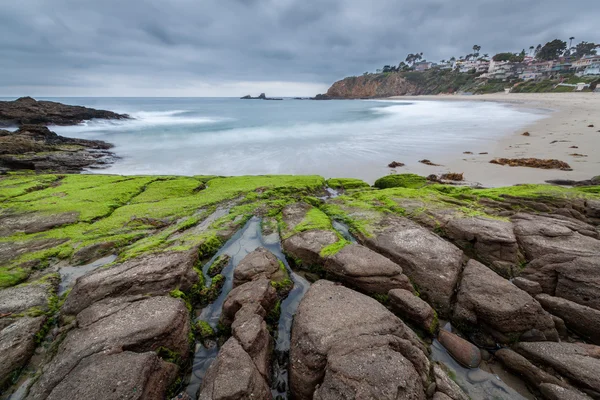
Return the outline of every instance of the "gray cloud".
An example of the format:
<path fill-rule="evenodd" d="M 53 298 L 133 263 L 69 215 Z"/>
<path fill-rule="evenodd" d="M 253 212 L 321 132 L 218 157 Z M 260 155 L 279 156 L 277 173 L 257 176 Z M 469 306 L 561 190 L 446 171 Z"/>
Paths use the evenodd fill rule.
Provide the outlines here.
<path fill-rule="evenodd" d="M 422 51 L 428 60 L 437 60 L 468 54 L 474 43 L 482 46 L 482 53 L 516 51 L 557 38 L 600 42 L 598 27 L 600 11 L 596 0 L 463 0 L 457 3 L 441 0 L 200 0 L 21 0 L 0 3 L 0 95 L 238 95 L 261 88 L 274 95 L 305 95 L 324 90 L 332 82 L 344 76 L 373 70 L 385 64 L 397 64 L 410 52 Z"/>

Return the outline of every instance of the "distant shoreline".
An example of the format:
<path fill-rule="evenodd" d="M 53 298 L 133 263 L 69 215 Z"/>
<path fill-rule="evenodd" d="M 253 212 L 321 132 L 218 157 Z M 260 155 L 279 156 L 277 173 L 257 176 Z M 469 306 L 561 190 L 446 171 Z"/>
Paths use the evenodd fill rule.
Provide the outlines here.
<path fill-rule="evenodd" d="M 558 179 L 584 180 L 600 174 L 600 96 L 596 93 L 541 93 L 513 94 L 497 93 L 478 95 L 443 95 L 397 96 L 386 98 L 390 100 L 421 101 L 471 101 L 500 103 L 529 111 L 538 110 L 552 111 L 545 117 L 519 131 L 510 133 L 484 151 L 490 154 L 479 155 L 457 154 L 456 161 L 446 164 L 442 170 L 465 173 L 465 179 L 472 182 L 481 182 L 487 185 L 498 186 L 529 183 L 543 183 L 547 180 Z M 495 158 L 529 158 L 556 159 L 567 162 L 574 171 L 546 170 L 531 168 L 499 166 L 488 162 Z M 430 173 L 442 172 L 429 167 Z M 523 132 L 529 132 L 530 136 L 523 136 Z M 472 151 L 466 147 L 463 151 Z M 584 156 L 575 156 L 571 154 L 579 154 Z M 417 172 L 423 174 L 426 170 Z"/>

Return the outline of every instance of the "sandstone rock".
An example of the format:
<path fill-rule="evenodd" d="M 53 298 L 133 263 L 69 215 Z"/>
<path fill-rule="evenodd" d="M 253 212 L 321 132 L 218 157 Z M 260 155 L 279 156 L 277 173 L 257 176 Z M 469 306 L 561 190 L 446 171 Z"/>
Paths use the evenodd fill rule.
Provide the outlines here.
<path fill-rule="evenodd" d="M 41 311 L 46 311 L 48 308 L 48 302 L 51 294 L 52 286 L 51 284 L 27 284 L 29 285 L 17 286 L 0 290 L 0 315 L 5 314 L 16 314 L 24 312 L 30 308 L 35 307 Z"/>
<path fill-rule="evenodd" d="M 462 268 L 463 253 L 458 248 L 406 218 L 393 216 L 383 218 L 372 237 L 361 238 L 368 247 L 384 255 L 399 264 L 404 272 L 417 287 L 423 299 L 433 306 L 441 316 L 446 316 L 449 312 L 451 300 Z"/>
<path fill-rule="evenodd" d="M 224 302 L 222 309 L 221 321 L 226 325 L 231 325 L 237 312 L 245 305 L 258 304 L 268 313 L 274 306 L 277 299 L 276 289 L 271 285 L 269 280 L 264 278 L 246 283 L 231 290 Z"/>
<path fill-rule="evenodd" d="M 538 282 L 529 280 L 522 277 L 517 277 L 512 280 L 512 283 L 519 288 L 532 296 L 535 296 L 542 293 L 542 287 Z"/>
<path fill-rule="evenodd" d="M 9 261 L 18 257 L 24 254 L 37 252 L 38 251 L 58 246 L 69 239 L 40 239 L 38 240 L 18 241 L 4 242 L 0 242 L 0 265 L 3 265 Z"/>
<path fill-rule="evenodd" d="M 284 229 L 281 233 L 282 237 L 286 238 L 293 234 L 296 227 L 301 224 L 304 220 L 307 214 L 312 208 L 312 206 L 304 202 L 296 202 L 298 203 L 291 204 L 283 208 L 282 213 L 282 218 Z"/>
<path fill-rule="evenodd" d="M 536 300 L 543 306 L 545 310 L 559 317 L 564 321 L 568 328 L 596 344 L 600 344 L 600 311 L 562 298 L 554 297 L 544 294 L 536 296 Z"/>
<path fill-rule="evenodd" d="M 549 254 L 530 262 L 522 273 L 523 277 L 539 283 L 544 293 L 554 296 L 561 297 L 592 308 L 600 310 L 600 257 L 578 257 L 573 255 L 557 254 Z"/>
<path fill-rule="evenodd" d="M 70 381 L 69 375 L 76 371 L 76 366 L 88 357 L 102 352 L 119 353 L 124 349 L 137 352 L 155 351 L 161 347 L 166 348 L 180 356 L 184 362 L 189 349 L 188 334 L 190 330 L 189 312 L 181 300 L 170 297 L 158 296 L 127 303 L 126 307 L 116 309 L 112 303 L 114 313 L 99 313 L 103 317 L 87 325 L 69 332 L 58 348 L 56 356 L 44 368 L 41 376 L 30 389 L 28 399 L 45 399 L 64 380 Z"/>
<path fill-rule="evenodd" d="M 151 295 L 164 295 L 175 289 L 187 291 L 199 280 L 194 268 L 198 256 L 196 252 L 168 252 L 148 255 L 129 260 L 119 265 L 104 269 L 95 270 L 77 279 L 76 283 L 66 301 L 62 310 L 64 314 L 76 314 L 92 304 L 107 297 L 116 297 L 140 294 Z"/>
<path fill-rule="evenodd" d="M 372 348 L 381 357 L 389 357 L 395 359 L 394 368 L 407 373 L 409 365 L 399 361 L 400 357 L 396 353 L 409 360 L 417 374 L 413 375 L 421 378 L 420 389 L 424 395 L 425 390 L 423 386 L 428 378 L 429 362 L 425 354 L 426 349 L 415 334 L 381 304 L 375 300 L 352 290 L 328 281 L 321 280 L 313 284 L 300 303 L 293 323 L 290 356 L 290 387 L 293 395 L 299 400 L 312 399 L 318 383 L 322 382 L 326 375 L 329 377 L 327 388 L 320 391 L 318 395 L 328 399 L 328 389 L 341 388 L 347 393 L 357 390 L 356 394 L 361 393 L 376 393 L 377 389 L 372 387 L 375 371 L 370 371 L 372 359 L 370 357 L 354 359 L 344 350 L 355 342 L 354 352 L 366 355 L 363 349 Z M 354 375 L 357 370 L 362 370 L 366 378 L 359 382 L 345 384 L 339 380 Z M 328 368 L 331 364 L 340 367 L 339 372 Z M 411 390 L 406 382 L 399 390 Z M 377 373 L 383 372 L 376 368 Z"/>
<path fill-rule="evenodd" d="M 434 376 L 438 393 L 441 393 L 448 398 L 455 400 L 468 400 L 469 396 L 465 394 L 461 388 L 451 379 L 444 370 L 440 364 L 434 364 L 433 369 Z"/>
<path fill-rule="evenodd" d="M 35 335 L 40 329 L 45 320 L 45 317 L 37 317 L 35 318 L 24 317 L 12 320 L 0 331 L 0 358 L 3 362 L 0 362 L 0 389 L 9 380 L 12 372 L 25 366 L 33 354 L 35 347 Z"/>
<path fill-rule="evenodd" d="M 499 342 L 508 343 L 518 338 L 525 333 L 534 331 L 547 340 L 558 340 L 558 336 L 551 316 L 528 294 L 476 261 L 470 260 L 464 270 L 453 315 L 453 320 L 462 323 L 470 324 L 474 327 L 481 328 L 488 331 Z"/>
<path fill-rule="evenodd" d="M 425 88 L 419 86 L 407 80 L 399 74 L 394 74 L 382 75 L 378 74 L 376 75 L 371 75 L 347 78 L 336 82 L 330 87 L 325 95 L 320 95 L 319 99 L 356 99 L 378 97 L 385 97 L 412 94 L 425 94 Z"/>
<path fill-rule="evenodd" d="M 446 349 L 454 359 L 467 368 L 477 368 L 481 362 L 481 353 L 478 347 L 466 340 L 448 331 L 441 329 L 438 336 L 438 340 Z"/>
<path fill-rule="evenodd" d="M 525 380 L 534 387 L 538 387 L 543 383 L 548 383 L 561 386 L 567 386 L 564 382 L 537 367 L 524 357 L 514 351 L 507 348 L 502 348 L 495 353 L 495 357 L 499 359 L 508 369 Z"/>
<path fill-rule="evenodd" d="M 79 212 L 65 212 L 67 213 L 48 214 L 34 213 L 16 214 L 10 215 L 0 218 L 0 236 L 10 236 L 16 233 L 23 233 L 28 234 L 46 231 L 59 226 L 75 223 L 78 220 Z"/>
<path fill-rule="evenodd" d="M 592 398 L 574 389 L 569 389 L 556 385 L 548 383 L 542 383 L 539 388 L 541 392 L 545 399 L 550 400 L 590 400 Z"/>
<path fill-rule="evenodd" d="M 86 399 L 93 400 L 124 399 L 163 400 L 169 386 L 176 377 L 178 369 L 176 365 L 162 361 L 154 352 L 136 353 L 126 351 L 118 354 L 102 353 L 96 354 L 82 360 L 72 372 L 65 377 L 52 391 L 46 400 L 60 400 L 70 398 Z"/>
<path fill-rule="evenodd" d="M 110 241 L 106 242 L 98 243 L 83 247 L 77 250 L 73 255 L 71 259 L 71 264 L 77 265 L 84 264 L 93 261 L 111 253 L 118 243 Z"/>
<path fill-rule="evenodd" d="M 438 323 L 436 313 L 427 303 L 416 296 L 410 291 L 402 289 L 392 289 L 388 294 L 390 305 L 393 311 L 402 318 L 405 318 L 413 322 L 423 329 L 427 332 L 432 333 L 436 331 Z"/>
<path fill-rule="evenodd" d="M 445 394 L 441 392 L 436 392 L 433 397 L 432 400 L 455 400 Z"/>
<path fill-rule="evenodd" d="M 469 248 L 480 261 L 488 265 L 498 273 L 503 276 L 508 277 L 514 276 L 518 265 L 520 256 L 517 241 L 513 231 L 513 227 L 511 222 L 481 217 L 474 217 L 470 218 L 454 218 L 449 220 L 444 226 L 445 234 L 462 248 Z"/>
<path fill-rule="evenodd" d="M 264 278 L 272 280 L 273 275 L 278 274 L 280 267 L 279 262 L 276 256 L 266 249 L 261 247 L 245 256 L 235 269 L 234 274 L 233 288 L 247 282 L 257 279 Z"/>
<path fill-rule="evenodd" d="M 266 381 L 270 381 L 270 374 L 271 356 L 274 343 L 262 315 L 246 312 L 243 306 L 235 315 L 235 319 L 232 325 L 232 333 L 242 347 L 252 359 L 256 367 Z"/>
<path fill-rule="evenodd" d="M 322 249 L 339 241 L 339 237 L 332 231 L 326 230 L 309 230 L 304 232 L 296 234 L 283 241 L 282 244 L 283 250 L 289 255 L 298 260 L 301 260 L 303 265 L 307 267 L 315 265 L 323 265 L 325 261 L 323 257 L 321 257 L 320 253 Z"/>
<path fill-rule="evenodd" d="M 389 290 L 399 288 L 412 291 L 413 289 L 408 279 L 403 273 L 402 268 L 397 264 L 383 256 L 359 244 L 351 244 L 346 246 L 333 256 L 327 259 L 324 268 L 327 272 L 339 280 L 368 293 L 372 293 L 387 294 Z"/>
<path fill-rule="evenodd" d="M 367 399 L 419 399 L 426 400 L 423 383 L 413 365 L 396 347 L 401 346 L 399 338 L 390 335 L 372 337 L 359 336 L 350 341 L 343 346 L 333 346 L 327 354 L 327 364 L 323 381 L 316 390 L 312 399 L 317 400 L 336 400 L 341 398 L 352 399 L 362 398 Z"/>
<path fill-rule="evenodd" d="M 600 395 L 600 364 L 600 347 L 596 346 L 576 343 L 535 342 L 532 343 L 519 343 L 515 346 L 515 350 L 533 362 L 544 367 L 551 367 L 557 372 L 566 377 L 579 388 L 585 391 L 592 391 Z"/>
<path fill-rule="evenodd" d="M 272 399 L 271 390 L 250 357 L 244 350 L 235 338 L 230 338 L 221 348 L 217 357 L 208 369 L 203 381 L 201 390 L 198 399 L 203 400 L 265 399 L 266 400 Z"/>
<path fill-rule="evenodd" d="M 85 120 L 96 119 L 125 119 L 130 118 L 126 115 L 117 113 L 78 106 L 67 105 L 55 102 L 47 101 L 37 101 L 30 97 L 23 97 L 13 101 L 0 101 L 0 125 L 9 126 L 13 125 L 30 124 L 75 125 Z"/>
<path fill-rule="evenodd" d="M 551 254 L 566 254 L 585 257 L 600 256 L 600 240 L 597 240 L 599 234 L 593 226 L 573 219 L 526 214 L 517 214 L 512 218 L 518 241 L 528 260 L 533 260 Z"/>

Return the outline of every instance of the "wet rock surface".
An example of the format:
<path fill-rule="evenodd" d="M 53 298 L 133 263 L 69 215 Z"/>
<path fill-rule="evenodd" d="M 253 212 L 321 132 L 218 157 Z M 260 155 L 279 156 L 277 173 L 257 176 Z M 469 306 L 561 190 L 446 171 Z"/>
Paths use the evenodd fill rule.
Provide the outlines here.
<path fill-rule="evenodd" d="M 193 267 L 197 261 L 198 256 L 193 252 L 167 252 L 136 258 L 115 266 L 91 272 L 77 279 L 76 283 L 63 307 L 63 312 L 67 314 L 76 314 L 94 303 L 107 297 L 114 297 L 140 294 L 151 295 L 161 295 L 168 294 L 172 289 L 189 290 L 198 280 L 198 276 Z"/>
<path fill-rule="evenodd" d="M 442 316 L 449 313 L 452 297 L 462 269 L 463 253 L 458 248 L 406 218 L 398 217 L 387 217 L 380 223 L 373 237 L 366 237 L 362 239 L 368 247 L 384 255 L 399 264 L 412 283 L 416 285 L 422 297 L 436 309 Z"/>
<path fill-rule="evenodd" d="M 489 333 L 498 341 L 504 343 L 509 343 L 519 338 L 522 334 L 527 333 L 537 335 L 543 338 L 542 340 L 558 340 L 558 334 L 555 329 L 553 319 L 540 305 L 534 298 L 494 272 L 476 261 L 470 260 L 464 270 L 457 297 L 453 318 L 457 322 L 481 328 Z"/>
<path fill-rule="evenodd" d="M 233 289 L 227 296 L 223 305 L 221 320 L 225 325 L 231 325 L 236 315 L 244 305 L 259 305 L 266 311 L 271 310 L 274 306 L 277 300 L 277 294 L 275 289 L 270 283 L 269 279 L 260 279 L 243 284 Z"/>
<path fill-rule="evenodd" d="M 2 320 L 2 324 L 0 332 L 0 364 L 0 389 L 7 384 L 13 372 L 25 366 L 34 352 L 36 346 L 35 341 L 35 336 L 42 326 L 46 317 L 38 317 L 34 318 L 24 317 L 22 318 L 12 319 L 8 321 Z"/>
<path fill-rule="evenodd" d="M 79 106 L 67 105 L 55 102 L 47 101 L 37 101 L 30 97 L 23 97 L 13 101 L 0 101 L 0 126 L 6 126 L 26 124 L 33 124 L 74 125 L 83 122 L 84 120 L 99 119 L 127 119 L 129 116 L 104 110 L 100 110 Z"/>
<path fill-rule="evenodd" d="M 34 170 L 38 172 L 44 172 L 77 173 L 88 167 L 95 168 L 101 168 L 114 162 L 116 158 L 114 154 L 107 150 L 113 147 L 111 144 L 97 140 L 89 140 L 69 138 L 60 136 L 41 125 L 22 125 L 16 132 L 0 130 L 0 167 L 18 170 L 23 169 Z"/>
<path fill-rule="evenodd" d="M 263 248 L 259 248 L 246 256 L 236 267 L 234 274 L 234 287 L 253 280 L 263 278 L 274 280 L 275 275 L 280 271 L 280 265 L 278 259 L 269 251 Z"/>
<path fill-rule="evenodd" d="M 412 291 L 412 286 L 408 278 L 404 275 L 401 267 L 387 258 L 375 252 L 364 246 L 357 244 L 351 244 L 346 246 L 334 255 L 327 258 L 324 267 L 325 271 L 333 276 L 338 280 L 367 293 L 387 294 L 389 290 L 398 288 Z"/>
<path fill-rule="evenodd" d="M 429 366 L 424 347 L 416 335 L 384 307 L 373 299 L 332 282 L 322 280 L 313 284 L 302 300 L 296 314 L 292 331 L 290 382 L 292 394 L 298 399 L 311 399 L 313 395 L 328 399 L 337 390 L 355 396 L 363 392 L 367 397 L 380 395 L 392 399 L 405 394 L 414 398 L 424 398 L 425 389 L 423 385 L 427 378 Z M 377 359 L 384 358 L 395 360 L 390 367 L 395 377 L 389 376 L 395 387 L 377 377 L 382 371 L 373 364 L 376 360 L 366 355 L 371 351 L 377 354 Z M 383 392 L 378 387 L 379 383 L 390 390 Z M 402 380 L 400 376 L 411 376 L 410 380 Z M 315 392 L 316 386 L 321 383 L 321 387 Z M 360 353 L 360 358 L 351 355 Z"/>
<path fill-rule="evenodd" d="M 388 295 L 391 309 L 404 320 L 406 319 L 414 323 L 427 332 L 432 334 L 436 331 L 438 322 L 436 313 L 427 303 L 416 296 L 411 291 L 403 289 L 393 289 L 388 292 Z"/>
<path fill-rule="evenodd" d="M 448 351 L 453 358 L 462 365 L 468 368 L 477 368 L 481 362 L 481 354 L 479 348 L 468 341 L 452 333 L 442 329 L 439 333 L 438 340 Z"/>
<path fill-rule="evenodd" d="M 100 312 L 100 316 L 88 319 L 87 324 L 69 332 L 60 344 L 52 361 L 43 368 L 43 373 L 31 388 L 28 399 L 43 399 L 50 395 L 63 381 L 67 385 L 75 379 L 72 375 L 78 373 L 77 365 L 91 356 L 101 353 L 119 353 L 125 350 L 140 352 L 156 351 L 160 348 L 166 348 L 185 359 L 189 348 L 188 335 L 190 328 L 189 315 L 183 301 L 169 297 L 158 296 L 127 303 L 124 307 L 114 308 Z M 152 374 L 152 382 L 147 385 L 159 385 L 165 378 L 165 374 Z M 96 364 L 91 364 L 89 368 L 97 368 Z M 158 383 L 153 380 L 160 379 Z M 105 379 L 106 375 L 99 378 Z"/>
<path fill-rule="evenodd" d="M 600 347 L 578 343 L 573 343 L 535 342 L 530 343 L 519 343 L 515 346 L 515 350 L 537 365 L 547 368 L 551 368 L 555 371 L 566 377 L 575 385 L 580 389 L 592 395 L 596 398 L 600 397 L 600 375 L 596 372 L 600 370 Z"/>

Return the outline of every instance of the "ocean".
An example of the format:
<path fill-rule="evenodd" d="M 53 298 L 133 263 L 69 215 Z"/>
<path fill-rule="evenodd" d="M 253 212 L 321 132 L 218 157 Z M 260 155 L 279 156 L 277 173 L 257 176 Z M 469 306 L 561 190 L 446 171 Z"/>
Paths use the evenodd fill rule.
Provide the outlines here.
<path fill-rule="evenodd" d="M 193 175 L 317 174 L 327 177 L 356 177 L 370 182 L 391 172 L 387 165 L 393 160 L 407 165 L 398 171 L 407 172 L 423 158 L 439 163 L 462 156 L 463 151 L 490 151 L 497 139 L 533 122 L 544 115 L 493 102 L 352 100 L 315 101 L 286 99 L 278 101 L 244 100 L 229 98 L 47 98 L 51 100 L 126 113 L 135 118 L 127 121 L 91 121 L 72 127 L 50 127 L 63 136 L 103 140 L 115 144 L 114 152 L 121 158 L 107 169 L 89 171 L 93 173 Z"/>

